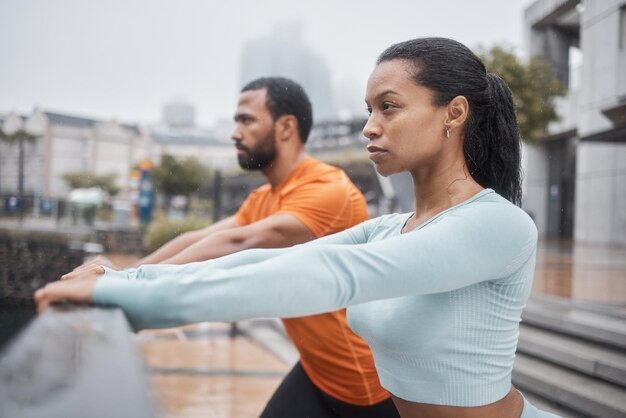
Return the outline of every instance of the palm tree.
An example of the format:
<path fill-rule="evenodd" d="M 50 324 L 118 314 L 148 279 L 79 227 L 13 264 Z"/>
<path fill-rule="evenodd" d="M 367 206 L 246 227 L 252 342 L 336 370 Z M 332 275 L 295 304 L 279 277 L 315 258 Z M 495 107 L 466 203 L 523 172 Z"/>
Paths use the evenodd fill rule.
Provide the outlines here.
<path fill-rule="evenodd" d="M 24 145 L 26 142 L 33 143 L 37 137 L 21 129 L 17 130 L 11 134 L 7 134 L 0 128 L 0 140 L 1 140 L 9 144 L 13 144 L 17 143 L 19 148 L 18 159 L 18 197 L 20 201 L 24 194 Z"/>

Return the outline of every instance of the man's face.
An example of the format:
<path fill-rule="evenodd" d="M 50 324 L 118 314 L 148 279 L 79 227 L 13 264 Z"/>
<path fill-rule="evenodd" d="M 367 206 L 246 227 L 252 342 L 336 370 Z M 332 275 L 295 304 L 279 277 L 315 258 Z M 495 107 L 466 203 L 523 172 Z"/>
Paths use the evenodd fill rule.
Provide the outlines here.
<path fill-rule="evenodd" d="M 276 149 L 274 125 L 274 120 L 266 105 L 266 89 L 244 91 L 240 97 L 234 119 L 236 125 L 231 137 L 235 142 L 239 164 L 244 170 L 260 170 L 270 166 L 276 157 Z"/>

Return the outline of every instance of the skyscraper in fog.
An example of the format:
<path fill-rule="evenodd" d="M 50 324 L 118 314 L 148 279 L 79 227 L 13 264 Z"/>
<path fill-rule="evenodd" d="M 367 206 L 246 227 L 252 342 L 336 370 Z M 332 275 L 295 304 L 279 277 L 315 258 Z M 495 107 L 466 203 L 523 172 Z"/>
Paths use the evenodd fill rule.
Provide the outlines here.
<path fill-rule="evenodd" d="M 257 38 L 246 43 L 243 50 L 241 62 L 241 86 L 259 77 L 268 76 L 282 76 L 293 79 L 304 87 L 313 105 L 314 119 L 318 121 L 335 118 L 332 93 L 332 79 L 330 71 L 322 57 L 308 47 L 303 41 L 300 24 L 293 22 L 278 24 L 268 36 Z"/>
<path fill-rule="evenodd" d="M 177 128 L 191 128 L 195 126 L 195 107 L 190 103 L 182 99 L 175 99 L 163 105 L 162 112 L 162 121 L 164 125 Z"/>

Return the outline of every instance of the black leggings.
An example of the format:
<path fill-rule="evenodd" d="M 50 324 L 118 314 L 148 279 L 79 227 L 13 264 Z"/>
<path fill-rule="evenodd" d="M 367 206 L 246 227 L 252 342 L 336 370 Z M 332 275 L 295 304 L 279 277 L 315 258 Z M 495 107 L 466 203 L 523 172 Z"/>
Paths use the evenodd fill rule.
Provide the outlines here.
<path fill-rule="evenodd" d="M 370 406 L 353 405 L 339 400 L 325 393 L 316 387 L 310 380 L 299 362 L 298 362 L 282 382 L 266 406 L 259 418 L 400 418 L 391 398 Z"/>

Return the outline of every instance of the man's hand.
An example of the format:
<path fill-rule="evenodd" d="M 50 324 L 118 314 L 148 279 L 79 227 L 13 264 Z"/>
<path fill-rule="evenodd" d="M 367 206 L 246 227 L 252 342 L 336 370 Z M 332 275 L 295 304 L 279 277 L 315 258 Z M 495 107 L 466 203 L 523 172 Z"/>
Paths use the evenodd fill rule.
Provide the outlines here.
<path fill-rule="evenodd" d="M 99 277 L 104 273 L 104 269 L 100 266 L 93 266 L 80 272 L 74 271 L 63 276 L 62 281 L 53 282 L 40 289 L 35 292 L 34 297 L 38 313 L 41 313 L 52 303 L 60 301 L 67 301 L 82 304 L 93 304 L 93 291 Z"/>

